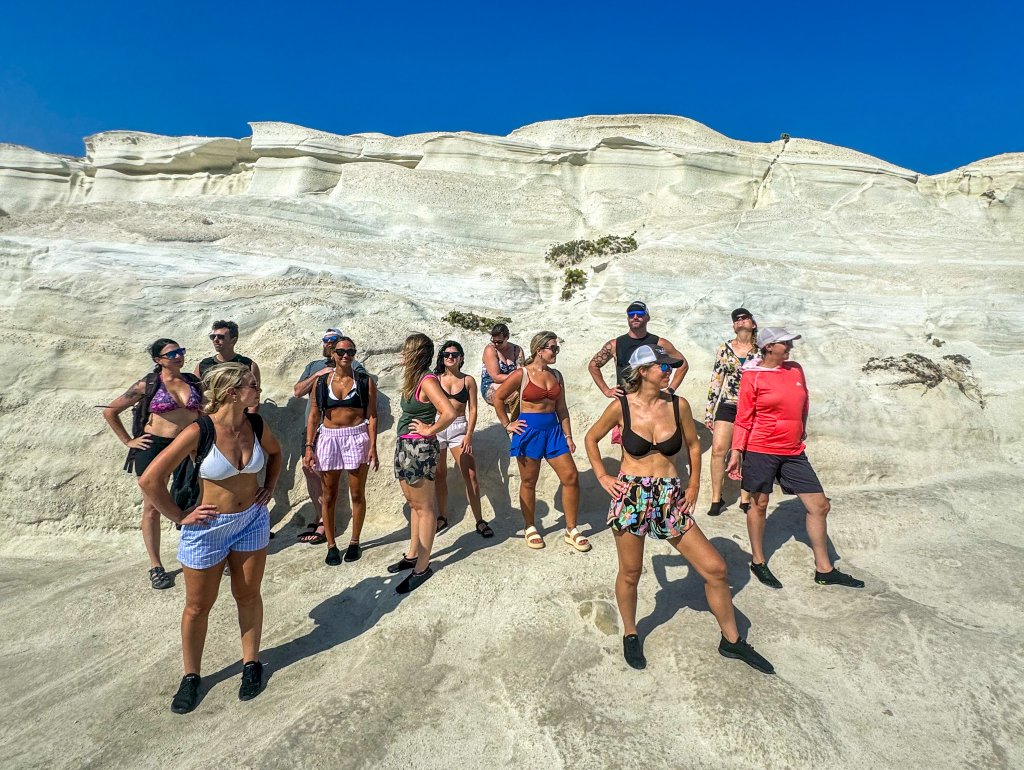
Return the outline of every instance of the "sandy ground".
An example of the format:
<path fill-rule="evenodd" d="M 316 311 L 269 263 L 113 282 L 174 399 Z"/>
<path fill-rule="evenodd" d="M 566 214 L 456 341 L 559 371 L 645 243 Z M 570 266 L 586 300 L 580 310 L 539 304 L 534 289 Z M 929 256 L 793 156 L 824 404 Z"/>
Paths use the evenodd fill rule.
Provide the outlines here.
<path fill-rule="evenodd" d="M 0 675 L 0 767 L 564 767 L 937 767 L 1024 767 L 1023 531 L 1019 491 L 1024 481 L 1024 356 L 1021 352 L 1024 239 L 1021 158 L 1009 155 L 939 177 L 923 178 L 852 152 L 802 140 L 758 146 L 733 142 L 689 121 L 628 116 L 529 126 L 511 139 L 460 136 L 358 140 L 315 135 L 316 163 L 301 154 L 293 128 L 261 128 L 261 147 L 275 140 L 284 158 L 254 168 L 244 152 L 232 173 L 213 178 L 203 165 L 244 149 L 240 143 L 146 139 L 141 166 L 117 160 L 119 136 L 96 146 L 102 174 L 52 183 L 91 185 L 88 203 L 45 207 L 20 159 L 1 187 L 0 245 Z M 602 342 L 625 331 L 623 309 L 639 296 L 652 307 L 652 330 L 671 339 L 688 357 L 692 369 L 681 390 L 700 422 L 714 348 L 730 335 L 729 310 L 746 305 L 763 326 L 784 325 L 804 335 L 793 354 L 804 365 L 811 394 L 808 453 L 834 504 L 829 527 L 839 566 L 868 582 L 861 592 L 815 586 L 799 502 L 778 494 L 771 502 L 766 547 L 784 590 L 771 591 L 750 578 L 745 528 L 730 485 L 725 515 L 708 519 L 708 433 L 699 426 L 705 456 L 697 521 L 727 560 L 743 631 L 779 671 L 771 678 L 717 654 L 718 635 L 698 577 L 664 544 L 649 544 L 639 607 L 649 668 L 637 673 L 624 665 L 614 596 L 615 546 L 603 524 L 607 503 L 580 449 L 583 529 L 593 536 L 594 551 L 579 555 L 560 542 L 561 504 L 553 474 L 545 471 L 538 490 L 548 549 L 525 548 L 505 436 L 484 411 L 474 447 L 495 539 L 483 541 L 464 518 L 465 499 L 453 478 L 453 528 L 437 539 L 436 577 L 401 601 L 383 567 L 401 554 L 406 528 L 401 495 L 390 473 L 400 344 L 412 330 L 461 341 L 476 362 L 487 339 L 443 321 L 451 309 L 510 316 L 515 342 L 547 327 L 559 333 L 574 434 L 580 440 L 604 406 L 585 369 Z M 238 632 L 228 585 L 214 611 L 204 665 L 203 700 L 193 714 L 178 718 L 167 709 L 181 674 L 178 628 L 184 585 L 159 593 L 149 588 L 138 525 L 139 493 L 98 410 L 150 368 L 144 346 L 163 335 L 187 346 L 189 366 L 206 354 L 209 322 L 233 317 L 244 329 L 239 350 L 261 363 L 266 424 L 282 439 L 287 464 L 271 510 L 276 530 L 264 586 L 267 690 L 251 703 L 238 703 Z M 352 336 L 381 387 L 381 472 L 370 476 L 364 558 L 332 570 L 323 565 L 324 549 L 295 544 L 296 532 L 312 515 L 297 464 L 303 404 L 290 390 L 327 326 L 339 326 Z M 568 302 L 560 301 L 561 274 L 542 259 L 552 242 L 636 231 L 638 251 L 584 262 L 588 286 Z M 864 370 L 871 357 L 923 355 L 939 367 L 964 357 L 957 380 L 892 387 L 905 374 Z M 397 162 L 328 163 L 357 149 Z M 162 551 L 170 568 L 177 535 L 168 526 Z"/>

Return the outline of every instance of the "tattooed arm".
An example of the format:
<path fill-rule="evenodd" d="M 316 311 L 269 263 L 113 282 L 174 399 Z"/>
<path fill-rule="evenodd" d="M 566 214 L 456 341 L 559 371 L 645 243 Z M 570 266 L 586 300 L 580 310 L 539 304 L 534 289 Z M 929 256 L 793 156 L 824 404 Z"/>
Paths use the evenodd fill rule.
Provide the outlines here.
<path fill-rule="evenodd" d="M 588 369 L 596 385 L 607 398 L 614 398 L 624 393 L 618 386 L 613 388 L 608 386 L 600 369 L 615 357 L 616 343 L 616 339 L 611 339 L 593 357 L 588 365 Z"/>
<path fill-rule="evenodd" d="M 106 421 L 120 441 L 127 446 L 132 446 L 133 439 L 125 429 L 120 419 L 120 414 L 135 405 L 145 395 L 145 380 L 138 380 L 120 396 L 104 409 L 103 416 Z"/>

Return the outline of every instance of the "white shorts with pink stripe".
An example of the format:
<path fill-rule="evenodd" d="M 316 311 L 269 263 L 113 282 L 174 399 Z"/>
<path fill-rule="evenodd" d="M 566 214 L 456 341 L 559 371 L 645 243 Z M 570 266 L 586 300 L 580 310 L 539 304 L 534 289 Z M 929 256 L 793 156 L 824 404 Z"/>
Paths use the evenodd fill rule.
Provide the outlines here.
<path fill-rule="evenodd" d="M 368 420 L 357 426 L 342 428 L 329 428 L 321 425 L 316 444 L 316 462 L 314 469 L 320 471 L 355 470 L 369 462 L 369 449 L 370 445 Z"/>

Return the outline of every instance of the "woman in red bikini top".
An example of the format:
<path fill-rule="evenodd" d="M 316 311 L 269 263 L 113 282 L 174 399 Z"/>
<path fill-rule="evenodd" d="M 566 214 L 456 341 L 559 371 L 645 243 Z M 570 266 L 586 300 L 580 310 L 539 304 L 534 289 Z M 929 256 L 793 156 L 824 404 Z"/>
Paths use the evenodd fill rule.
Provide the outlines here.
<path fill-rule="evenodd" d="M 555 332 L 543 331 L 534 336 L 530 346 L 531 355 L 522 368 L 511 373 L 495 392 L 493 403 L 500 422 L 512 435 L 510 455 L 517 459 L 521 475 L 520 496 L 524 520 L 526 545 L 534 549 L 544 548 L 544 541 L 535 524 L 536 484 L 543 458 L 558 475 L 563 488 L 563 501 L 566 525 L 565 542 L 580 552 L 590 551 L 591 543 L 577 530 L 577 513 L 579 497 L 578 471 L 572 456 L 575 450 L 561 373 L 551 367 L 555 362 L 560 349 Z M 520 413 L 517 420 L 510 419 L 505 401 L 517 391 L 521 394 Z"/>
<path fill-rule="evenodd" d="M 196 378 L 182 371 L 186 351 L 173 340 L 161 337 L 150 346 L 150 354 L 157 367 L 151 374 L 137 381 L 104 409 L 103 417 L 119 440 L 131 450 L 126 469 L 133 469 L 140 477 L 156 456 L 166 449 L 180 432 L 197 419 L 202 405 L 202 395 Z M 160 514 L 151 500 L 144 493 L 141 528 L 144 542 L 151 564 L 149 575 L 152 587 L 158 589 L 170 588 L 174 583 L 163 567 L 160 555 Z M 140 426 L 143 431 L 137 435 L 130 436 L 121 421 L 119 414 L 137 405 L 141 405 L 144 421 Z M 174 475 L 175 486 L 184 480 L 184 464 Z"/>

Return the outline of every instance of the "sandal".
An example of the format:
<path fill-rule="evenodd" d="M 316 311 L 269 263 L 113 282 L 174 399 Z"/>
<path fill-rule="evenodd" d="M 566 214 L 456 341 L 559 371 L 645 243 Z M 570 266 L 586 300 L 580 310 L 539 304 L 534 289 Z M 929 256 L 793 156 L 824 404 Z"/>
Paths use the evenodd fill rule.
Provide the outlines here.
<path fill-rule="evenodd" d="M 319 545 L 327 542 L 322 521 L 318 523 L 312 523 L 307 527 L 307 531 L 301 533 L 298 537 L 298 541 L 304 543 L 312 545 Z"/>
<path fill-rule="evenodd" d="M 484 538 L 491 538 L 494 536 L 494 532 L 487 522 L 482 520 L 477 521 L 475 527 L 479 534 Z"/>
<path fill-rule="evenodd" d="M 592 547 L 588 539 L 579 532 L 576 527 L 570 530 L 566 530 L 564 537 L 565 542 L 570 545 L 576 550 L 580 552 L 586 552 L 590 551 Z"/>
<path fill-rule="evenodd" d="M 151 582 L 152 588 L 159 590 L 174 587 L 173 578 L 168 574 L 162 566 L 158 566 L 150 569 L 148 573 Z"/>
<path fill-rule="evenodd" d="M 542 537 L 535 526 L 530 526 L 525 530 L 524 535 L 527 546 L 533 549 L 542 549 L 546 546 Z"/>
<path fill-rule="evenodd" d="M 438 516 L 436 522 L 436 527 L 435 534 L 439 533 L 448 527 L 448 519 L 444 516 Z"/>

